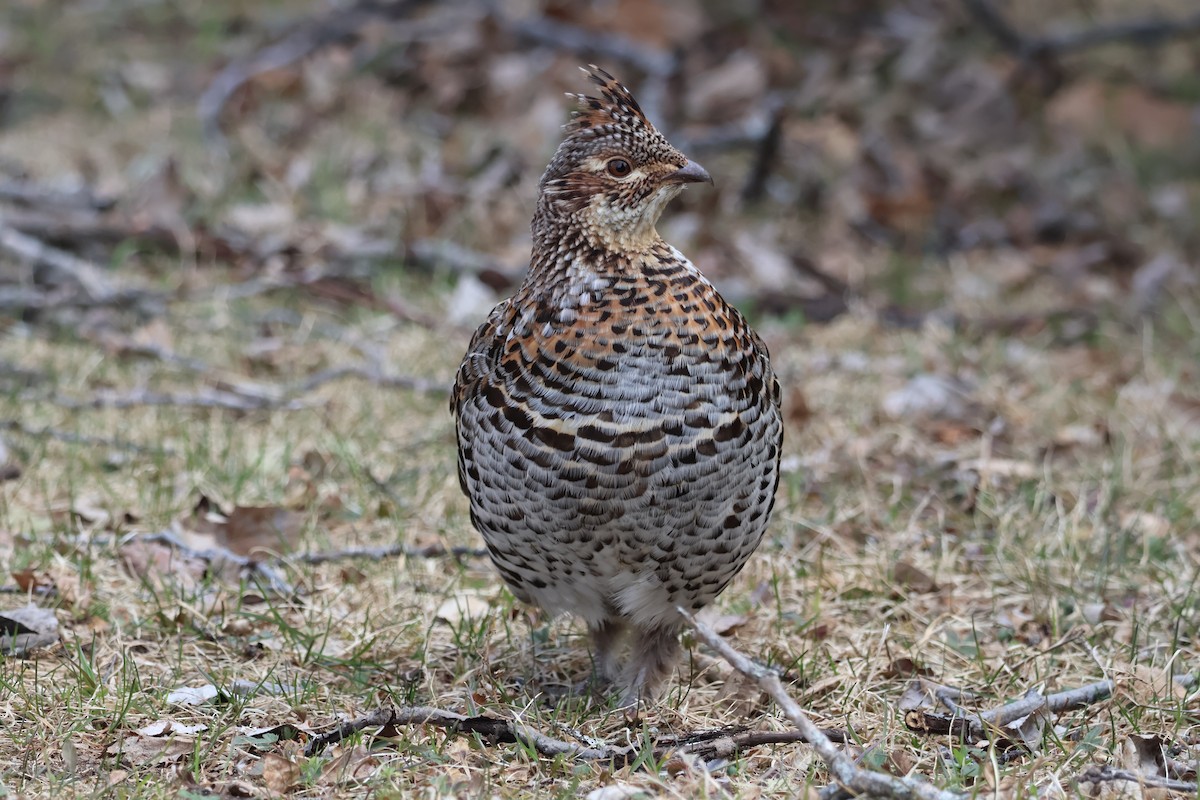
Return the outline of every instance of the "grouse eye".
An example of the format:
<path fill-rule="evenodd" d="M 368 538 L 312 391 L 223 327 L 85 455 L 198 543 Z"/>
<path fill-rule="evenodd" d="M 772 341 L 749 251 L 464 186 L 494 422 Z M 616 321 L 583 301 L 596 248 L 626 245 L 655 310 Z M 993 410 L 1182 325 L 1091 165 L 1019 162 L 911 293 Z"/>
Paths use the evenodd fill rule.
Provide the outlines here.
<path fill-rule="evenodd" d="M 610 175 L 619 178 L 629 175 L 632 170 L 630 163 L 626 159 L 616 158 L 609 161 L 607 165 L 607 170 Z"/>

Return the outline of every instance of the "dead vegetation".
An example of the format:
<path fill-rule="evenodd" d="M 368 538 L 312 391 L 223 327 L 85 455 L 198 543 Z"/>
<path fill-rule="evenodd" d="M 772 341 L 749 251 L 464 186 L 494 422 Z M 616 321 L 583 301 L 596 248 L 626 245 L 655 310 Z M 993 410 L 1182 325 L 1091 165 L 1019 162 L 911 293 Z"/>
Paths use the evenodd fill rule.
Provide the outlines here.
<path fill-rule="evenodd" d="M 0 11 L 0 584 L 0 788 L 17 796 L 334 796 L 843 797 L 869 790 L 895 797 L 1195 797 L 1200 746 L 1197 633 L 1200 592 L 1200 227 L 1199 51 L 1192 3 L 936 1 L 737 5 L 688 2 L 534 3 L 176 4 L 23 0 Z M 445 391 L 474 323 L 521 278 L 537 177 L 554 145 L 582 61 L 619 73 L 681 146 L 715 175 L 717 190 L 689 193 L 665 221 L 670 238 L 756 319 L 786 384 L 786 470 L 769 539 L 718 605 L 701 615 L 669 696 L 634 722 L 579 685 L 591 674 L 582 632 L 569 620 L 533 617 L 502 590 L 472 530 L 456 482 Z"/>

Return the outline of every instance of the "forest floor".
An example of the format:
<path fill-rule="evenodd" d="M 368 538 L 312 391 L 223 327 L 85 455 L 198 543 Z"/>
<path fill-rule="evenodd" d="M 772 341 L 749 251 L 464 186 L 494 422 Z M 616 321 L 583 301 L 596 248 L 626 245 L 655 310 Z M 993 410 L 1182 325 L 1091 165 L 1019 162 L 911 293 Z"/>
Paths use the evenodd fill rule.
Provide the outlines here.
<path fill-rule="evenodd" d="M 672 139 L 711 170 L 718 188 L 690 189 L 661 227 L 746 312 L 769 344 L 785 393 L 784 473 L 769 534 L 742 574 L 700 619 L 740 652 L 778 672 L 789 695 L 863 767 L 982 797 L 1195 796 L 1200 727 L 1200 153 L 1196 40 L 1164 41 L 1151 51 L 1101 47 L 1024 65 L 952 2 L 866 3 L 857 16 L 822 8 L 755 21 L 685 2 L 645 2 L 633 19 L 605 17 L 607 5 L 487 13 L 471 3 L 358 5 L 322 21 L 312 3 L 63 3 L 23 0 L 0 12 L 0 578 L 0 795 L 156 798 L 307 796 L 813 797 L 832 777 L 804 742 L 754 740 L 793 727 L 761 687 L 688 632 L 685 658 L 663 698 L 631 722 L 606 696 L 576 690 L 592 671 L 582 626 L 522 607 L 488 564 L 458 485 L 447 391 L 475 324 L 520 279 L 536 185 L 588 60 L 628 78 Z M 973 727 L 959 720 L 1031 697 L 1032 714 Z M 319 738 L 340 724 L 392 706 L 401 711 L 340 740 Z M 1092 694 L 1062 709 L 1036 700 L 1083 687 Z M 247 59 L 282 41 L 268 70 Z M 725 751 L 703 744 L 714 730 L 732 737 Z M 589 759 L 574 746 L 621 756 Z"/>

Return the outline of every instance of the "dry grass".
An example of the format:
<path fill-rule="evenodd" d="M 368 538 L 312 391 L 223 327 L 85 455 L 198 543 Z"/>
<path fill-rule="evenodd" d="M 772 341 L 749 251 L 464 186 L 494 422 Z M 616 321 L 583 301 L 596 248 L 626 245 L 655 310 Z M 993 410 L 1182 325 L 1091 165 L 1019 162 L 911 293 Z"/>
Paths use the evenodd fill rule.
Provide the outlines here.
<path fill-rule="evenodd" d="M 387 700 L 514 717 L 555 736 L 566 726 L 609 743 L 735 724 L 785 728 L 757 691 L 694 648 L 665 700 L 632 729 L 602 701 L 570 692 L 590 670 L 582 632 L 569 620 L 532 619 L 507 595 L 485 561 L 419 558 L 286 569 L 302 598 L 273 598 L 221 579 L 130 573 L 105 535 L 111 528 L 63 512 L 70 507 L 105 510 L 120 532 L 163 529 L 205 494 L 225 504 L 292 504 L 309 515 L 301 551 L 406 542 L 475 546 L 454 474 L 452 429 L 441 399 L 349 381 L 318 390 L 309 409 L 243 414 L 169 408 L 75 412 L 9 397 L 2 412 L 30 425 L 173 448 L 170 456 L 119 455 L 102 446 L 19 439 L 26 472 L 3 492 L 3 554 L 11 570 L 45 570 L 56 587 L 64 644 L 32 660 L 5 660 L 0 673 L 6 696 L 0 755 L 9 789 L 35 795 L 100 792 L 153 797 L 162 778 L 218 787 L 238 778 L 262 785 L 263 750 L 294 758 L 298 796 L 369 787 L 382 793 L 575 794 L 616 780 L 668 795 L 790 796 L 822 776 L 803 746 L 760 748 L 716 769 L 689 763 L 677 774 L 546 761 L 512 746 L 490 746 L 415 728 L 371 752 L 360 784 L 283 745 L 247 744 L 243 729 L 290 724 L 319 729 Z M 1164 675 L 1193 668 L 1196 652 L 1200 435 L 1179 352 L 1151 334 L 1108 323 L 1091 344 L 1057 347 L 1047 339 L 967 338 L 932 325 L 911 333 L 880 329 L 857 314 L 826 328 L 765 328 L 790 384 L 802 387 L 813 416 L 788 432 L 788 465 L 771 536 L 718 606 L 743 618 L 733 639 L 739 648 L 787 671 L 795 694 L 823 725 L 848 729 L 870 762 L 920 770 L 948 786 L 975 784 L 989 759 L 906 731 L 895 704 L 915 667 L 943 683 L 981 691 L 985 706 L 1020 697 L 1031 686 L 1053 691 L 1111 676 L 1121 685 L 1115 700 L 1062 718 L 1037 756 L 1001 765 L 998 774 L 1020 786 L 1057 786 L 1097 759 L 1119 758 L 1124 738 L 1138 731 L 1181 744 L 1196 741 L 1195 697 L 1169 689 Z M 346 340 L 373 342 L 396 369 L 447 381 L 466 338 L 308 306 L 274 334 L 324 364 L 348 359 Z M 63 393 L 98 387 L 188 386 L 191 376 L 160 363 L 98 357 L 96 350 L 8 329 L 0 359 L 48 374 Z M 880 414 L 881 399 L 916 370 L 972 374 L 981 418 L 1005 421 L 996 435 L 943 443 L 944 431 Z M 252 339 L 275 302 L 177 303 L 169 318 L 179 353 L 238 368 L 236 349 Z M 175 688 L 239 681 L 284 683 L 283 695 L 238 696 L 192 708 L 166 701 Z M 131 732 L 159 720 L 203 727 L 162 765 L 135 748 Z M 466 596 L 484 600 L 458 619 L 443 604 Z M 310 452 L 321 454 L 324 472 L 312 474 Z M 1106 432 L 1094 441 L 1077 433 L 1084 428 Z"/>
<path fill-rule="evenodd" d="M 353 739 L 317 757 L 304 757 L 299 740 L 388 701 L 513 718 L 561 739 L 580 734 L 614 746 L 731 725 L 783 730 L 789 727 L 760 692 L 693 641 L 666 697 L 632 726 L 603 699 L 573 690 L 591 671 L 584 633 L 572 620 L 538 617 L 514 602 L 483 558 L 442 556 L 300 564 L 297 554 L 394 543 L 478 547 L 455 476 L 453 429 L 442 397 L 345 378 L 302 396 L 303 408 L 243 412 L 174 406 L 71 410 L 63 401 L 149 389 L 180 392 L 250 381 L 276 387 L 372 355 L 390 372 L 449 384 L 471 329 L 446 324 L 430 329 L 288 289 L 241 298 L 229 291 L 245 271 L 148 254 L 121 253 L 119 279 L 178 290 L 163 320 L 149 322 L 115 311 L 0 322 L 0 417 L 24 428 L 2 434 L 23 474 L 0 485 L 0 568 L 56 590 L 30 600 L 56 609 L 63 642 L 30 658 L 0 660 L 0 794 L 137 798 L 268 795 L 575 797 L 612 784 L 660 797 L 800 797 L 828 782 L 823 766 L 804 745 L 759 747 L 721 763 L 644 761 L 616 770 L 415 726 L 388 740 Z M 980 794 L 1072 796 L 1072 778 L 1091 763 L 1126 763 L 1129 735 L 1159 735 L 1183 762 L 1200 756 L 1198 695 L 1169 678 L 1197 670 L 1200 596 L 1200 308 L 1193 293 L 1173 297 L 1145 319 L 1122 309 L 1118 281 L 1091 277 L 1097 323 L 1083 332 L 1031 325 L 1008 333 L 928 321 L 913 329 L 891 326 L 865 304 L 825 326 L 759 318 L 788 396 L 785 473 L 768 539 L 710 616 L 740 650 L 783 671 L 794 695 L 824 726 L 847 730 L 863 762 Z M 244 154 L 220 165 L 198 146 L 190 105 L 180 99 L 119 114 L 100 105 L 105 76 L 113 52 L 85 47 L 90 16 L 55 15 L 29 2 L 19 23 L 64 107 L 0 134 L 0 152 L 44 177 L 91 160 L 97 183 L 120 183 L 168 150 L 199 197 L 200 211 L 275 196 L 283 179 Z M 185 560 L 133 564 L 119 537 L 162 530 L 187 517 L 202 495 L 219 505 L 285 506 L 304 521 L 282 569 L 298 595 L 276 596 L 224 569 L 200 570 Z M 1015 758 L 908 731 L 896 704 L 914 674 L 979 693 L 981 707 L 1112 677 L 1119 685 L 1113 700 L 1059 717 L 1034 753 Z M 339 118 L 314 121 L 309 164 L 318 175 L 294 201 L 315 219 L 355 219 L 348 175 L 363 150 L 403 166 L 413 128 L 391 139 L 390 93 L 366 78 L 345 87 Z M 921 257 L 897 269 L 968 321 L 1007 310 L 1037 315 L 1078 299 L 1076 291 L 1030 269 L 1011 280 L 1013 255 L 946 261 Z M 450 277 L 375 270 L 373 287 L 437 319 L 450 318 Z M 527 216 L 531 176 L 504 190 L 526 206 L 454 209 L 445 229 L 481 243 Z M 957 408 L 930 415 L 884 413 L 913 377 L 951 378 L 962 388 Z M 191 12 L 188 45 L 171 56 L 197 64 L 235 47 L 220 36 L 226 8 Z M 102 30 L 126 43 L 130 62 L 169 60 L 151 32 L 170 27 L 148 3 L 130 32 L 114 21 Z M 843 241 L 829 259 L 851 262 L 866 285 L 901 257 Z M 112 346 L 129 334 L 204 365 L 202 371 Z M 222 690 L 213 701 L 188 706 L 168 698 L 175 689 L 208 685 Z M 54 41 L 79 44 L 77 70 L 53 71 Z M 479 232 L 471 217 L 504 211 L 495 231 Z M 263 129 L 289 123 L 265 100 Z M 490 132 L 485 127 L 453 141 L 468 151 Z M 180 69 L 183 98 L 204 74 Z M 371 206 L 374 219 L 388 218 L 387 198 Z M 16 594 L 0 596 L 5 608 L 26 602 Z"/>

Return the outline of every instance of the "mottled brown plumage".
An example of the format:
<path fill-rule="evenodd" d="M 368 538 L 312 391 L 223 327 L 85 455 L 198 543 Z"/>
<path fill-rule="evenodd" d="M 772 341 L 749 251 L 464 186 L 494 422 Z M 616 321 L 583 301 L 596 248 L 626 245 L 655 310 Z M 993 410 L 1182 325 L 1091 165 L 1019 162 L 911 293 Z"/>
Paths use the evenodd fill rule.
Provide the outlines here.
<path fill-rule="evenodd" d="M 626 87 L 595 66 L 588 74 L 600 86 L 600 97 L 577 95 L 580 106 L 541 181 L 529 273 L 514 296 L 497 306 L 475 334 L 458 373 L 451 404 L 457 427 L 460 481 L 494 564 L 517 597 L 552 612 L 572 612 L 587 621 L 600 671 L 621 686 L 625 704 L 651 698 L 673 667 L 679 650 L 677 605 L 697 610 L 717 596 L 756 549 L 766 528 L 776 490 L 782 433 L 778 388 L 765 345 L 744 319 L 679 251 L 661 239 L 654 227 L 664 206 L 688 183 L 711 181 L 704 170 L 672 147 L 645 117 Z M 633 636 L 623 667 L 618 651 L 627 633 Z"/>

